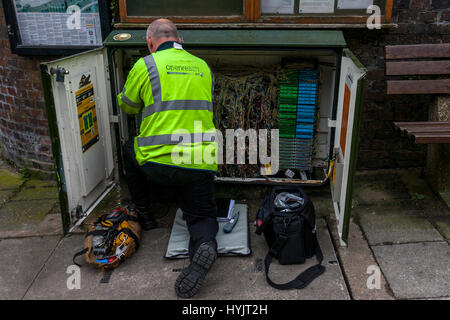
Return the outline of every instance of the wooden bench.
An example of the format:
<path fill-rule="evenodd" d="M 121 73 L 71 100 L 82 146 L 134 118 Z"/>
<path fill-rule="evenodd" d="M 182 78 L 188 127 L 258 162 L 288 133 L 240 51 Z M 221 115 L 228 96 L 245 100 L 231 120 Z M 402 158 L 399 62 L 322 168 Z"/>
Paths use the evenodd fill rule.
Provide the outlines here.
<path fill-rule="evenodd" d="M 421 122 L 394 122 L 396 127 L 413 138 L 416 143 L 428 144 L 425 174 L 430 186 L 447 204 L 450 209 L 450 78 L 450 44 L 433 44 L 386 46 L 386 76 L 399 77 L 407 76 L 407 79 L 387 80 L 387 94 L 393 95 L 418 94 L 435 95 L 434 101 L 429 107 L 429 121 Z"/>
<path fill-rule="evenodd" d="M 387 94 L 391 95 L 416 94 L 428 94 L 441 95 L 450 94 L 450 79 L 444 77 L 450 75 L 450 44 L 422 44 L 418 45 L 408 45 L 386 46 L 386 76 L 403 76 L 414 77 L 417 79 L 411 80 L 387 80 Z M 446 121 L 440 122 L 416 122 L 412 123 L 398 122 L 394 123 L 395 126 L 409 135 L 414 138 L 416 143 L 434 144 L 439 143 L 450 143 L 450 122 Z M 423 76 L 432 77 L 434 79 L 422 79 Z"/>

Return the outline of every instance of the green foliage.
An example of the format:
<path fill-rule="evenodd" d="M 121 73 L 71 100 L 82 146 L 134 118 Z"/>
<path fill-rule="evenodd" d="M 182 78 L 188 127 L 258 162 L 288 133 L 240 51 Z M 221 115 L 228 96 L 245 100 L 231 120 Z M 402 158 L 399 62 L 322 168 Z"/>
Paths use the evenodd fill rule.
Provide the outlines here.
<path fill-rule="evenodd" d="M 22 168 L 20 169 L 21 177 L 22 179 L 26 179 L 30 178 L 31 175 L 29 170 L 26 168 Z"/>
<path fill-rule="evenodd" d="M 118 1 L 116 0 L 111 0 L 110 3 L 110 8 L 112 20 L 115 22 L 119 22 L 115 20 L 118 18 L 119 8 Z"/>
<path fill-rule="evenodd" d="M 423 194 L 415 193 L 412 195 L 412 199 L 415 200 L 424 200 L 425 196 Z"/>

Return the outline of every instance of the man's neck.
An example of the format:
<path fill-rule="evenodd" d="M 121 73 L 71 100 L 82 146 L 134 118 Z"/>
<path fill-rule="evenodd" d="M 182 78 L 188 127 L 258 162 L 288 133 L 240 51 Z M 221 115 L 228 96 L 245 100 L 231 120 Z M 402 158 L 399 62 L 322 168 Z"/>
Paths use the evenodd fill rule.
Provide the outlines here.
<path fill-rule="evenodd" d="M 174 47 L 174 43 L 179 43 L 175 40 L 169 40 L 160 44 L 157 49 L 156 52 L 172 48 Z"/>

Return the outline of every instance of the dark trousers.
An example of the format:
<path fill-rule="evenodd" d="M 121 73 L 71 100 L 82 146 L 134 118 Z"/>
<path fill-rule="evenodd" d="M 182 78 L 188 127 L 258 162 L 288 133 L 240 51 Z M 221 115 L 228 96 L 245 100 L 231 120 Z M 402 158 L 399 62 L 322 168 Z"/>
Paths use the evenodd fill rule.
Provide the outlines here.
<path fill-rule="evenodd" d="M 124 169 L 127 182 L 133 203 L 138 207 L 149 209 L 151 213 L 151 193 L 163 187 L 173 194 L 173 198 L 179 200 L 181 209 L 185 218 L 190 235 L 189 252 L 191 259 L 193 254 L 200 244 L 210 241 L 214 241 L 218 230 L 217 215 L 217 209 L 214 197 L 214 172 L 208 171 L 187 169 L 174 166 L 168 166 L 150 162 L 141 166 L 137 163 L 134 148 L 133 141 L 128 141 L 123 148 Z"/>

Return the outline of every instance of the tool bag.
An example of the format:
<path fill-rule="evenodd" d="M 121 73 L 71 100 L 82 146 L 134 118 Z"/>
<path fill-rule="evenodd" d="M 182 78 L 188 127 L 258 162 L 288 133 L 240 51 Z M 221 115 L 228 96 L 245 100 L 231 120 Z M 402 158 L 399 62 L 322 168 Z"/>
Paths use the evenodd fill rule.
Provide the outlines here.
<path fill-rule="evenodd" d="M 74 259 L 84 254 L 86 262 L 99 269 L 106 270 L 112 269 L 118 266 L 121 262 L 125 260 L 138 249 L 141 236 L 141 227 L 136 212 L 125 207 L 119 207 L 114 209 L 111 213 L 103 215 L 96 220 L 90 227 L 85 236 L 84 245 L 84 249 L 76 253 L 73 258 L 73 263 L 81 267 Z"/>
<path fill-rule="evenodd" d="M 305 288 L 309 283 L 320 275 L 325 271 L 325 267 L 321 265 L 323 259 L 323 255 L 317 239 L 316 231 L 314 206 L 302 188 L 296 187 L 277 186 L 273 188 L 263 201 L 262 207 L 258 210 L 256 218 L 257 224 L 256 235 L 263 233 L 270 249 L 265 258 L 265 273 L 267 282 L 273 287 L 281 290 Z M 281 265 L 301 264 L 316 254 L 318 263 L 299 274 L 295 279 L 287 283 L 281 284 L 274 283 L 269 276 L 269 268 L 273 258 L 277 259 Z"/>

